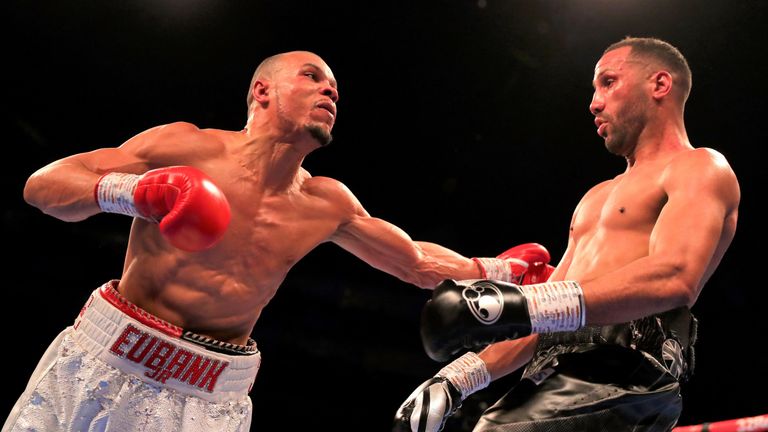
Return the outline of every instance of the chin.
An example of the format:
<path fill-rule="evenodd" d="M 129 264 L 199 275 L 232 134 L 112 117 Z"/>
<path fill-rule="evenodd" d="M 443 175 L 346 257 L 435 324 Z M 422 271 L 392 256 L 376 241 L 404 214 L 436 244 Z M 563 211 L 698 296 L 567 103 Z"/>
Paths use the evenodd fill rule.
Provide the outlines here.
<path fill-rule="evenodd" d="M 317 125 L 309 125 L 305 128 L 315 140 L 323 147 L 324 147 L 331 143 L 333 138 L 330 132 L 330 129 L 326 129 L 325 127 Z"/>
<path fill-rule="evenodd" d="M 608 151 L 613 154 L 619 156 L 626 157 L 630 152 L 630 145 L 628 145 L 626 139 L 606 139 L 605 145 Z"/>

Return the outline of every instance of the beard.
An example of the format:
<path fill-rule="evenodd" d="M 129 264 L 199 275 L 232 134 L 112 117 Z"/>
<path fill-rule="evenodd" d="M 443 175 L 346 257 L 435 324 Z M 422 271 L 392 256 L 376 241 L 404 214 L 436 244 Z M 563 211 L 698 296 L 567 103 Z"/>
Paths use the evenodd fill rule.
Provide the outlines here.
<path fill-rule="evenodd" d="M 635 128 L 628 127 L 628 125 L 623 122 L 613 122 L 611 132 L 605 139 L 605 148 L 611 153 L 618 156 L 627 156 L 631 147 L 632 135 L 631 130 Z"/>
<path fill-rule="evenodd" d="M 333 138 L 330 132 L 324 128 L 318 125 L 312 124 L 308 124 L 303 128 L 323 147 L 324 147 L 331 143 Z"/>
<path fill-rule="evenodd" d="M 626 157 L 632 152 L 637 144 L 640 135 L 647 121 L 648 102 L 638 95 L 627 102 L 613 117 L 608 119 L 612 126 L 611 131 L 605 139 L 605 145 L 607 150 L 612 154 Z"/>
<path fill-rule="evenodd" d="M 325 130 L 321 125 L 310 123 L 303 125 L 304 131 L 310 134 L 310 136 L 316 140 L 321 147 L 327 146 L 331 142 L 333 138 L 330 132 Z M 282 125 L 286 125 L 287 128 L 292 123 L 283 106 L 281 99 L 279 90 L 275 89 L 275 102 L 277 106 L 278 120 Z"/>

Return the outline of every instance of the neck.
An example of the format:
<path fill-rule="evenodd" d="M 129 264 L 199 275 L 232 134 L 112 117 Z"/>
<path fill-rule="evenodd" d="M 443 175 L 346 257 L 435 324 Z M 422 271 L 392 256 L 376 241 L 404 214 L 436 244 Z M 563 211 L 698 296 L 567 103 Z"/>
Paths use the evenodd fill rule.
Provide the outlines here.
<path fill-rule="evenodd" d="M 660 115 L 655 118 L 650 120 L 645 126 L 637 139 L 637 143 L 630 155 L 626 156 L 628 164 L 628 169 L 636 165 L 661 159 L 671 156 L 681 151 L 693 148 L 688 138 L 683 119 L 682 112 L 673 114 Z"/>
<path fill-rule="evenodd" d="M 270 128 L 260 127 L 250 122 L 242 132 L 245 138 L 244 144 L 238 152 L 236 157 L 244 168 L 253 174 L 266 189 L 276 191 L 285 190 L 295 183 L 304 159 L 309 152 L 318 146 L 310 144 L 308 139 L 297 133 L 287 133 Z"/>

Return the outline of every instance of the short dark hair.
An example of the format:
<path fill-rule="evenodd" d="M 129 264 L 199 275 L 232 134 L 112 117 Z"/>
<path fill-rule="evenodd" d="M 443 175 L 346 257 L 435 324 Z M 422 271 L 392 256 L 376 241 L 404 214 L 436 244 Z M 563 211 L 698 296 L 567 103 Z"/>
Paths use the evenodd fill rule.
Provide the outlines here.
<path fill-rule="evenodd" d="M 686 59 L 679 50 L 668 42 L 656 38 L 646 37 L 632 37 L 628 36 L 623 39 L 609 46 L 604 52 L 604 54 L 610 51 L 627 46 L 631 47 L 630 57 L 642 58 L 646 61 L 650 59 L 657 61 L 663 66 L 669 69 L 673 76 L 679 80 L 678 82 L 682 91 L 682 102 L 686 101 L 690 93 L 692 85 L 692 74 L 690 68 Z"/>

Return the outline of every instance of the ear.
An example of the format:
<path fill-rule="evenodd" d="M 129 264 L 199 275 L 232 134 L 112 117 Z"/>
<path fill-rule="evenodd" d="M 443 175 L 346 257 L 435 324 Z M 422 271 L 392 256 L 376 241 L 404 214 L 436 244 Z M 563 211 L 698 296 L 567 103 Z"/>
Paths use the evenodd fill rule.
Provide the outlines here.
<path fill-rule="evenodd" d="M 673 83 L 673 79 L 672 75 L 668 72 L 663 70 L 654 73 L 651 78 L 652 83 L 653 87 L 652 92 L 652 98 L 659 100 L 665 97 L 672 91 Z"/>
<path fill-rule="evenodd" d="M 269 102 L 269 92 L 270 88 L 268 82 L 263 80 L 256 80 L 253 85 L 251 89 L 251 93 L 254 101 L 258 103 L 263 105 Z"/>

